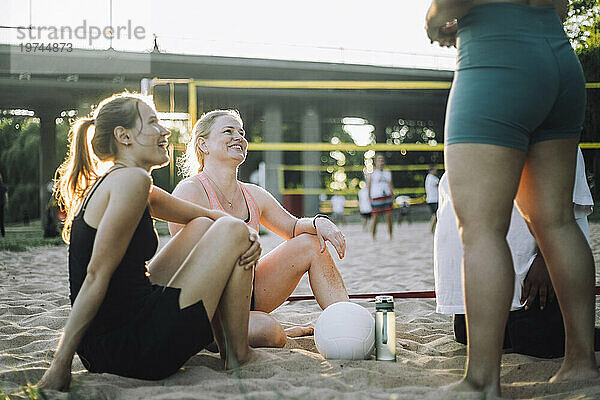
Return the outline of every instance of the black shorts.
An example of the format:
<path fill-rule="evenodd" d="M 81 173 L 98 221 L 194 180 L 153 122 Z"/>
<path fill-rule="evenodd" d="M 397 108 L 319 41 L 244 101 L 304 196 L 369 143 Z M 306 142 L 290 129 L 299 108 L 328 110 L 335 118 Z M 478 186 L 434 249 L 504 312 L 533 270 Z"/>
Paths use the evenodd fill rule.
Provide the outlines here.
<path fill-rule="evenodd" d="M 541 358 L 554 358 L 563 356 L 565 339 L 563 321 L 558 302 L 555 300 L 548 303 L 543 311 L 539 309 L 539 305 L 535 304 L 528 310 L 523 309 L 510 312 L 506 326 L 503 348 L 508 349 L 515 353 L 523 354 Z M 463 344 L 467 343 L 465 316 L 457 313 L 454 317 L 454 329 L 456 341 Z"/>
<path fill-rule="evenodd" d="M 363 213 L 362 211 L 361 214 L 360 212 L 361 216 L 367 219 L 370 219 L 371 217 L 371 212 Z"/>
<path fill-rule="evenodd" d="M 104 333 L 87 332 L 77 352 L 83 364 L 90 372 L 109 373 L 132 378 L 154 380 L 166 378 L 174 373 L 192 356 L 196 354 L 213 341 L 213 334 L 208 316 L 201 300 L 183 309 L 179 309 L 179 296 L 182 289 L 153 285 L 151 294 L 144 298 L 143 307 L 126 323 L 112 327 Z"/>

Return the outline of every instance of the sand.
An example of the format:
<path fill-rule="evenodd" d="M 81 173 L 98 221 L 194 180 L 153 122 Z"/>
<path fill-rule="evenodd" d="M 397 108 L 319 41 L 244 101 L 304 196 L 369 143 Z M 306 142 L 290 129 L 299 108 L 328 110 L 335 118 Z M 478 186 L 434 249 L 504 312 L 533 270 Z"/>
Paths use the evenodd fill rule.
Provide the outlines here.
<path fill-rule="evenodd" d="M 124 378 L 113 375 L 87 373 L 76 355 L 73 365 L 72 393 L 46 392 L 46 398 L 57 399 L 79 398 L 88 399 L 272 399 L 286 398 L 313 399 L 406 399 L 475 398 L 471 396 L 460 396 L 442 391 L 439 387 L 459 379 L 464 368 L 465 347 L 453 341 L 450 317 L 435 313 L 434 299 L 396 300 L 398 362 L 325 360 L 317 351 L 312 337 L 290 339 L 284 349 L 268 349 L 274 360 L 246 366 L 236 373 L 223 371 L 217 355 L 204 351 L 191 358 L 182 370 L 165 380 L 153 382 Z M 12 398 L 25 397 L 19 386 L 38 380 L 49 363 L 70 310 L 68 295 L 67 252 L 65 247 L 35 249 L 26 253 L 0 252 L 0 388 Z M 389 241 L 382 225 L 376 242 L 356 224 L 342 227 L 348 241 L 347 256 L 338 263 L 349 293 L 433 290 L 432 246 L 433 238 L 426 223 L 413 223 L 396 229 L 394 240 Z M 502 391 L 507 398 L 580 399 L 600 399 L 600 380 L 583 383 L 550 384 L 546 382 L 560 366 L 560 359 L 546 360 L 514 354 L 505 354 L 502 366 Z M 314 323 L 321 311 L 314 300 L 285 303 L 273 313 L 286 327 Z M 596 259 L 600 261 L 600 224 L 592 224 L 592 246 Z M 268 235 L 261 239 L 266 252 L 281 241 L 276 237 Z M 307 279 L 303 279 L 294 294 L 311 294 Z M 357 303 L 373 311 L 374 302 L 359 299 Z"/>

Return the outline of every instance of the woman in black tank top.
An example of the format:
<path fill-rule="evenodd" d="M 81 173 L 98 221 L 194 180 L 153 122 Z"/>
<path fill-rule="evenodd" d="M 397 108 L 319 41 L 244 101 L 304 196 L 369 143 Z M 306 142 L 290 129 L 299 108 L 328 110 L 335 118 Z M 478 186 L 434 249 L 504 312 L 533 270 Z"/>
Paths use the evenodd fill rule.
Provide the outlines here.
<path fill-rule="evenodd" d="M 226 368 L 233 368 L 262 355 L 248 346 L 248 321 L 252 273 L 251 268 L 238 265 L 240 256 L 260 254 L 259 237 L 242 222 L 219 211 L 209 210 L 175 198 L 152 184 L 150 171 L 169 162 L 167 147 L 169 132 L 159 124 L 153 105 L 140 95 L 121 93 L 99 103 L 93 118 L 81 119 L 72 126 L 69 157 L 59 169 L 57 196 L 67 215 L 62 237 L 69 243 L 69 274 L 72 309 L 53 361 L 39 383 L 40 388 L 67 390 L 70 382 L 72 358 L 76 352 L 89 372 L 105 372 L 142 379 L 161 379 L 174 373 L 192 356 L 216 338 Z M 186 225 L 155 257 L 158 241 L 152 217 Z M 147 268 L 152 265 L 174 271 L 166 286 L 152 285 Z M 100 160 L 113 162 L 113 167 L 103 175 L 99 174 L 97 164 L 89 157 L 90 153 Z M 87 131 L 92 124 L 95 128 L 90 149 L 87 143 Z M 220 324 L 210 324 L 217 312 Z"/>

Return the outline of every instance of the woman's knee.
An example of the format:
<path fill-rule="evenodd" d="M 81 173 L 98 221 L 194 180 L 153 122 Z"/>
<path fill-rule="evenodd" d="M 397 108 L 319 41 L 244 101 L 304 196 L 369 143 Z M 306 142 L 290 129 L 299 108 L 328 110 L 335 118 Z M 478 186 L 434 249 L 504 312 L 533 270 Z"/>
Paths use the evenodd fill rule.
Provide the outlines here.
<path fill-rule="evenodd" d="M 510 221 L 510 214 L 504 218 L 497 216 L 495 218 L 483 219 L 472 219 L 466 218 L 462 219 L 458 218 L 458 228 L 461 239 L 464 245 L 468 245 L 484 238 L 490 238 L 505 239 L 509 229 Z"/>
<path fill-rule="evenodd" d="M 316 235 L 306 234 L 308 233 L 303 233 L 294 238 L 297 247 L 295 249 L 298 254 L 303 257 L 306 257 L 307 263 L 307 267 L 309 267 L 321 257 L 325 257 L 330 258 L 331 256 L 326 245 L 325 250 L 321 253 L 321 246 L 319 240 Z"/>
<path fill-rule="evenodd" d="M 294 238 L 295 242 L 296 242 L 298 247 L 303 253 L 308 254 L 320 253 L 320 244 L 317 236 L 310 234 L 306 233 L 302 233 Z"/>
<path fill-rule="evenodd" d="M 214 221 L 208 218 L 204 217 L 199 217 L 192 220 L 185 225 L 184 229 L 191 232 L 192 235 L 199 236 L 201 237 L 212 225 Z"/>
<path fill-rule="evenodd" d="M 525 215 L 526 220 L 528 220 L 532 230 L 538 234 L 541 234 L 561 228 L 570 224 L 575 224 L 573 209 L 572 204 L 561 209 L 554 207 L 545 208 L 541 207 L 538 209 L 529 211 Z"/>
<path fill-rule="evenodd" d="M 224 236 L 222 237 L 232 243 L 239 243 L 245 245 L 249 243 L 249 231 L 246 225 L 243 221 L 239 219 L 234 217 L 227 216 L 217 219 L 213 224 L 213 229 L 219 231 Z"/>

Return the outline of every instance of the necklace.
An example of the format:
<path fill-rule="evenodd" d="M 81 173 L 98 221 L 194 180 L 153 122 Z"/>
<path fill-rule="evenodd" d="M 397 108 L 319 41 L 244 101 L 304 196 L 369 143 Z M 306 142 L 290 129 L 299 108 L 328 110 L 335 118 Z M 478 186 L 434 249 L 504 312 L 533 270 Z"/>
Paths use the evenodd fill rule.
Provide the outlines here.
<path fill-rule="evenodd" d="M 217 189 L 218 191 L 225 200 L 230 208 L 234 207 L 233 206 L 232 202 L 234 200 L 235 196 L 237 193 L 237 188 L 231 200 L 228 200 L 220 188 L 216 183 L 209 175 L 204 172 L 204 173 L 208 179 L 212 182 Z"/>

